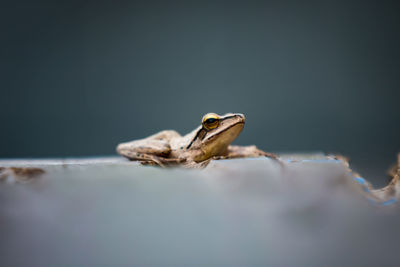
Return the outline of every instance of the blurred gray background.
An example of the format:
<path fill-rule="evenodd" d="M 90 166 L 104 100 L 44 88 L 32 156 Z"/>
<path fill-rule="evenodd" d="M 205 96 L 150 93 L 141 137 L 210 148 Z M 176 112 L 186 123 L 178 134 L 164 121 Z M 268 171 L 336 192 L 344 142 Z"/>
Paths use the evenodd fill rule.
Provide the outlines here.
<path fill-rule="evenodd" d="M 144 137 L 164 129 L 175 129 L 183 134 L 198 126 L 202 115 L 208 112 L 240 112 L 246 115 L 248 124 L 236 144 L 256 144 L 267 151 L 284 152 L 314 151 L 339 152 L 349 156 L 363 168 L 370 168 L 372 161 L 376 167 L 371 173 L 382 173 L 400 149 L 400 113 L 399 109 L 400 85 L 400 9 L 397 1 L 196 1 L 91 1 L 13 2 L 9 1 L 1 6 L 0 83 L 1 92 L 0 109 L 1 128 L 0 135 L 0 157 L 50 157 L 107 155 L 114 154 L 116 143 Z"/>

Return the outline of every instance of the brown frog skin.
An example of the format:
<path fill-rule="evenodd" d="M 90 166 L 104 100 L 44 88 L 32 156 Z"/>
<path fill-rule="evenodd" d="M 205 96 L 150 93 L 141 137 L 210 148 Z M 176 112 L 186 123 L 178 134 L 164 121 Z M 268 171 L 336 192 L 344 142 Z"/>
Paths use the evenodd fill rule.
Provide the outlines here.
<path fill-rule="evenodd" d="M 116 149 L 119 154 L 131 160 L 139 161 L 143 164 L 158 165 L 163 167 L 180 165 L 188 167 L 205 167 L 211 159 L 223 159 L 266 156 L 277 160 L 277 155 L 260 150 L 255 146 L 234 146 L 230 145 L 238 136 L 244 127 L 245 121 L 244 115 L 239 113 L 229 113 L 222 116 L 213 113 L 209 113 L 203 116 L 202 125 L 186 135 L 182 136 L 174 130 L 165 130 L 143 139 L 133 141 L 119 144 Z"/>

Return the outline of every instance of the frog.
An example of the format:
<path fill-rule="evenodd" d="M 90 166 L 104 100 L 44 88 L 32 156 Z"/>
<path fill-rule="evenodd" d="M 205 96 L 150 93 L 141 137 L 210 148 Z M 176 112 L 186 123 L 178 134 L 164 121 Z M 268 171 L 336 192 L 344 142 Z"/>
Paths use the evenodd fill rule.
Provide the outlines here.
<path fill-rule="evenodd" d="M 116 149 L 117 153 L 133 161 L 138 161 L 144 165 L 154 165 L 162 167 L 174 166 L 197 167 L 205 167 L 212 160 L 258 157 L 267 157 L 275 160 L 279 160 L 278 156 L 272 153 L 261 150 L 256 145 L 245 146 L 230 145 L 239 135 L 243 130 L 245 122 L 245 116 L 240 113 L 228 113 L 224 115 L 219 115 L 215 113 L 207 113 L 202 118 L 201 125 L 196 128 L 188 134 L 182 136 L 176 130 L 164 130 L 143 139 L 126 142 L 118 144 Z"/>

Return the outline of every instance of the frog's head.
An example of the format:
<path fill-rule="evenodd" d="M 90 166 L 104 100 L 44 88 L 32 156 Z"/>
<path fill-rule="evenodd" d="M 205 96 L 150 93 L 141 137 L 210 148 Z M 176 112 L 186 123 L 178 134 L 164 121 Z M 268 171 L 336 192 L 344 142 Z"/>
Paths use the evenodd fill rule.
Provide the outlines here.
<path fill-rule="evenodd" d="M 214 156 L 217 156 L 223 154 L 231 143 L 236 139 L 244 127 L 245 119 L 244 115 L 239 113 L 229 113 L 222 116 L 214 113 L 208 113 L 202 117 L 202 125 L 194 138 L 187 147 L 187 149 L 200 149 L 203 153 L 194 159 L 197 161 L 202 161 Z"/>

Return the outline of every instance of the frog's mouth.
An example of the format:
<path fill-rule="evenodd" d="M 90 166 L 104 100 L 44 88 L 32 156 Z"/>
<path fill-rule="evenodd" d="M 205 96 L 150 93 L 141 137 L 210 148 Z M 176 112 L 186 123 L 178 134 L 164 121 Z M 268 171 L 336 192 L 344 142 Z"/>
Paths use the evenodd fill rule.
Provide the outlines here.
<path fill-rule="evenodd" d="M 244 115 L 240 114 L 226 114 L 220 122 L 219 126 L 215 129 L 208 132 L 203 140 L 204 143 L 210 143 L 217 142 L 217 145 L 221 145 L 225 144 L 227 146 L 234 141 L 241 132 L 244 126 L 245 120 Z"/>
<path fill-rule="evenodd" d="M 196 140 L 201 140 L 202 144 L 208 147 L 228 148 L 226 147 L 239 135 L 243 128 L 245 122 L 245 118 L 243 114 L 235 114 L 231 113 L 225 115 L 220 119 L 219 124 L 217 128 L 211 130 L 207 130 L 203 127 L 200 128 L 194 138 L 187 147 L 188 150 Z"/>
<path fill-rule="evenodd" d="M 244 121 L 239 121 L 241 122 L 236 122 L 228 126 L 221 131 L 218 131 L 202 140 L 201 152 L 204 152 L 194 159 L 197 163 L 198 162 L 205 160 L 214 156 L 224 155 L 227 150 L 229 145 L 235 140 L 242 130 L 244 126 Z"/>
<path fill-rule="evenodd" d="M 236 124 L 230 125 L 226 128 L 221 131 L 219 131 L 206 137 L 203 141 L 205 143 L 211 143 L 216 142 L 221 143 L 219 144 L 225 143 L 228 145 L 231 143 L 238 137 L 242 130 L 244 126 L 244 122 L 237 122 Z"/>

